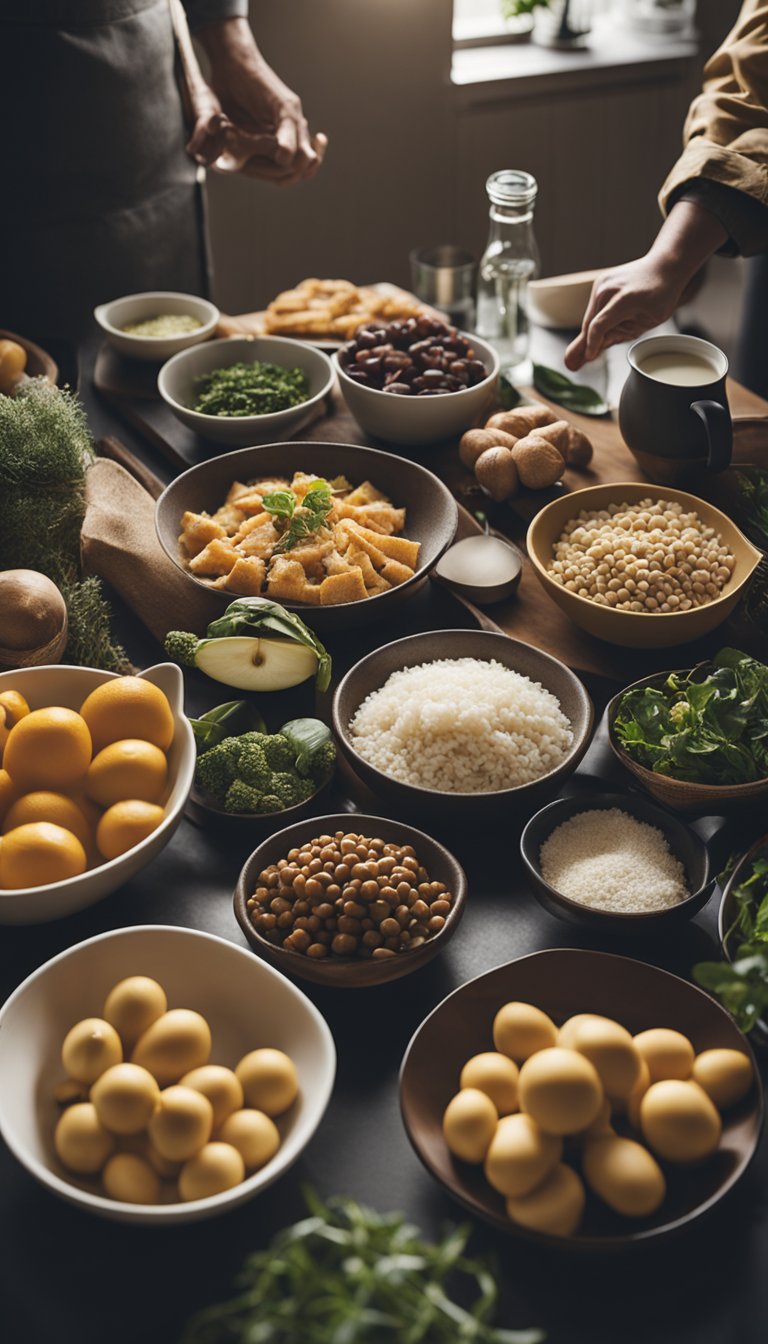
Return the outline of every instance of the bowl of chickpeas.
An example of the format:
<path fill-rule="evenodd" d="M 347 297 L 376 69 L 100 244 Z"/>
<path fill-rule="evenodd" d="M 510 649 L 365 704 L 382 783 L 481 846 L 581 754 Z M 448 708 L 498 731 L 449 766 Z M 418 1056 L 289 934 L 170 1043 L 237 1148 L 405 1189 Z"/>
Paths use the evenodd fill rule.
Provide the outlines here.
<path fill-rule="evenodd" d="M 618 483 L 584 489 L 561 496 L 544 507 L 530 525 L 526 546 L 537 577 L 548 594 L 572 621 L 590 634 L 609 643 L 632 648 L 673 647 L 708 635 L 733 611 L 762 556 L 725 513 L 696 496 L 675 489 L 634 482 Z"/>
<path fill-rule="evenodd" d="M 436 840 L 413 827 L 388 819 L 356 813 L 305 819 L 273 835 L 256 849 L 243 866 L 234 897 L 235 916 L 252 949 L 280 970 L 295 977 L 336 987 L 362 987 L 395 980 L 423 966 L 445 947 L 461 921 L 467 892 L 467 878 L 455 857 Z"/>

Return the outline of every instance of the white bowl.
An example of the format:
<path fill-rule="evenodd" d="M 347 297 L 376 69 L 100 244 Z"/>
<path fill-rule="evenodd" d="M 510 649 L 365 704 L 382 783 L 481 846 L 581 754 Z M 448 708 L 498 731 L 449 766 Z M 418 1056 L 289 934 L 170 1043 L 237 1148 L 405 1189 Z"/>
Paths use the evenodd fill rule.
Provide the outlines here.
<path fill-rule="evenodd" d="M 107 336 L 108 343 L 120 353 L 132 359 L 161 362 L 182 350 L 208 340 L 219 323 L 220 312 L 211 302 L 197 296 L 170 291 L 148 291 L 123 297 L 98 306 L 94 310 L 94 317 Z M 178 314 L 196 317 L 202 323 L 201 327 L 191 332 L 172 336 L 152 337 L 128 334 L 122 330 L 122 326 L 165 314 Z"/>
<path fill-rule="evenodd" d="M 110 894 L 130 879 L 162 850 L 179 824 L 193 780 L 196 757 L 194 734 L 184 712 L 183 698 L 184 684 L 181 670 L 174 664 L 164 663 L 137 674 L 161 689 L 167 697 L 173 711 L 175 730 L 174 739 L 168 753 L 169 789 L 165 800 L 166 816 L 156 830 L 126 853 L 74 878 L 28 889 L 0 890 L 0 924 L 29 924 L 47 922 L 86 908 Z M 88 694 L 98 686 L 115 678 L 115 674 L 93 669 L 63 665 L 47 665 L 0 674 L 0 690 L 14 688 L 22 694 L 33 709 L 56 705 L 78 710 Z"/>
<path fill-rule="evenodd" d="M 251 952 L 214 935 L 179 927 L 147 925 L 106 933 L 78 944 L 48 961 L 19 986 L 0 1012 L 0 1131 L 13 1154 L 37 1180 L 58 1196 L 87 1211 L 115 1221 L 157 1225 L 190 1222 L 214 1216 L 243 1203 L 275 1181 L 295 1162 L 318 1126 L 328 1104 L 334 1080 L 336 1056 L 331 1032 L 317 1009 L 297 987 Z M 107 992 L 121 979 L 134 973 L 156 978 L 166 989 L 170 1007 L 188 1007 L 203 1014 L 211 1026 L 213 1041 L 211 1061 L 232 1067 L 251 1049 L 268 1046 L 283 1050 L 295 1061 L 300 1083 L 299 1099 L 278 1122 L 282 1145 L 271 1161 L 241 1184 L 221 1194 L 198 1201 L 147 1206 L 115 1201 L 98 1192 L 98 1181 L 76 1178 L 60 1166 L 52 1140 L 59 1111 L 52 1092 L 63 1075 L 60 1053 L 66 1030 L 84 1017 L 100 1014 Z"/>
<path fill-rule="evenodd" d="M 331 390 L 334 380 L 334 371 L 328 356 L 305 342 L 270 336 L 257 338 L 239 337 L 217 340 L 206 345 L 183 351 L 165 363 L 158 374 L 158 389 L 163 399 L 179 420 L 206 440 L 238 447 L 279 440 L 294 433 L 312 418 L 318 405 Z M 306 401 L 285 410 L 259 415 L 233 417 L 202 414 L 191 409 L 195 394 L 194 381 L 200 375 L 241 362 L 253 363 L 259 361 L 271 363 L 287 368 L 301 368 L 309 380 L 309 393 Z"/>
<path fill-rule="evenodd" d="M 338 352 L 333 356 L 342 395 L 353 416 L 366 432 L 386 442 L 417 446 L 431 444 L 458 437 L 466 430 L 476 425 L 494 402 L 500 363 L 495 349 L 474 335 L 461 332 L 489 371 L 487 377 L 476 385 L 459 391 L 424 397 L 392 395 L 381 390 L 364 386 L 350 378 L 343 369 Z"/>

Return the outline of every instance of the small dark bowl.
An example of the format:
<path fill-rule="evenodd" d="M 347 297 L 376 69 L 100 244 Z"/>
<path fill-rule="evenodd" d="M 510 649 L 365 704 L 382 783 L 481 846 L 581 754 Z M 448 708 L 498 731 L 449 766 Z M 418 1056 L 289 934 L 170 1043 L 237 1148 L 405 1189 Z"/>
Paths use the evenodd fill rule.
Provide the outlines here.
<path fill-rule="evenodd" d="M 738 932 L 734 927 L 738 911 L 734 892 L 748 876 L 754 861 L 762 855 L 768 858 L 768 834 L 764 834 L 751 846 L 734 867 L 724 888 L 718 916 L 718 929 L 721 946 L 724 955 L 730 963 L 735 960 L 740 940 Z M 768 1047 L 768 1019 L 763 1018 L 758 1021 L 750 1034 L 759 1045 L 764 1048 Z"/>
<path fill-rule="evenodd" d="M 337 988 L 373 986 L 398 979 L 426 965 L 447 945 L 462 918 L 467 892 L 467 879 L 461 866 L 449 850 L 425 833 L 393 820 L 355 813 L 344 813 L 305 820 L 281 830 L 262 843 L 247 860 L 239 877 L 234 897 L 234 913 L 251 948 L 284 973 L 319 984 Z M 317 961 L 264 939 L 256 930 L 250 918 L 246 902 L 255 890 L 258 874 L 266 866 L 286 856 L 289 850 L 320 834 L 334 834 L 337 830 L 354 831 L 383 839 L 412 845 L 431 879 L 442 882 L 453 895 L 452 907 L 441 930 L 417 949 L 379 960 L 335 957 Z"/>
<path fill-rule="evenodd" d="M 583 794 L 576 797 L 556 800 L 537 813 L 527 824 L 521 835 L 520 849 L 530 887 L 540 904 L 553 915 L 568 922 L 594 928 L 608 934 L 640 936 L 661 933 L 680 926 L 702 909 L 712 895 L 716 879 L 711 876 L 709 856 L 705 842 L 688 826 L 642 797 L 626 794 Z M 540 852 L 543 844 L 557 827 L 580 813 L 618 808 L 640 821 L 653 826 L 662 832 L 672 852 L 682 863 L 691 895 L 676 905 L 659 911 L 626 914 L 585 906 L 565 896 L 545 881 L 540 869 Z"/>
<path fill-rule="evenodd" d="M 768 777 L 737 785 L 717 785 L 683 781 L 652 771 L 634 761 L 626 752 L 615 735 L 614 724 L 620 702 L 627 692 L 644 687 L 662 687 L 672 671 L 681 672 L 679 668 L 648 676 L 630 684 L 612 698 L 605 710 L 609 744 L 616 758 L 657 801 L 674 811 L 690 815 L 722 815 L 768 795 Z"/>
<path fill-rule="evenodd" d="M 286 608 L 297 612 L 312 628 L 320 632 L 348 629 L 389 617 L 391 611 L 416 593 L 427 581 L 430 571 L 453 539 L 458 525 L 457 504 L 447 487 L 434 474 L 421 465 L 386 452 L 354 445 L 314 442 L 288 442 L 242 449 L 218 456 L 192 467 L 171 481 L 157 501 L 155 519 L 157 535 L 164 550 L 192 586 L 204 590 L 220 603 L 222 613 L 238 594 L 219 590 L 190 572 L 181 553 L 178 539 L 183 512 L 213 512 L 222 504 L 232 483 L 275 475 L 291 476 L 295 471 L 313 472 L 331 479 L 342 474 L 355 486 L 367 480 L 389 497 L 394 506 L 406 508 L 405 538 L 421 543 L 420 563 L 413 578 L 384 592 L 356 602 L 321 607 L 298 602 L 281 601 Z"/>
<path fill-rule="evenodd" d="M 484 974 L 457 989 L 439 1004 L 416 1031 L 405 1053 L 400 1074 L 401 1111 L 410 1142 L 427 1170 L 472 1214 L 504 1233 L 544 1246 L 589 1253 L 626 1251 L 681 1230 L 712 1209 L 744 1176 L 759 1144 L 763 1117 L 763 1098 L 754 1054 L 729 1013 L 701 989 L 661 969 L 630 958 L 586 950 L 556 949 L 527 955 Z M 495 1012 L 511 999 L 532 1003 L 546 1011 L 558 1026 L 573 1014 L 585 1012 L 613 1017 L 634 1034 L 662 1023 L 687 1035 L 697 1053 L 708 1048 L 731 1048 L 748 1054 L 754 1071 L 754 1084 L 744 1100 L 724 1113 L 721 1144 L 710 1160 L 694 1168 L 665 1166 L 668 1194 L 657 1212 L 644 1219 L 622 1219 L 589 1194 L 582 1228 L 571 1238 L 536 1233 L 514 1224 L 507 1218 L 503 1199 L 485 1180 L 482 1168 L 452 1158 L 442 1134 L 442 1113 L 457 1089 L 462 1066 L 473 1054 L 493 1048 L 491 1030 Z"/>
<path fill-rule="evenodd" d="M 538 649 L 499 633 L 477 630 L 444 630 L 409 636 L 379 648 L 355 664 L 336 689 L 332 709 L 333 728 L 340 747 L 355 773 L 376 793 L 407 807 L 459 822 L 485 822 L 500 815 L 509 818 L 517 807 L 529 809 L 537 800 L 541 801 L 575 770 L 588 745 L 593 725 L 593 705 L 582 683 L 566 665 Z M 366 696 L 382 687 L 392 672 L 444 658 L 495 660 L 539 683 L 558 698 L 562 711 L 570 721 L 574 739 L 569 754 L 561 765 L 533 782 L 498 791 L 469 793 L 445 792 L 406 784 L 389 776 L 364 760 L 357 751 L 349 733 L 349 723 Z"/>
<path fill-rule="evenodd" d="M 202 829 L 207 829 L 239 836 L 247 835 L 255 840 L 271 835 L 278 828 L 282 828 L 321 812 L 330 791 L 333 779 L 332 775 L 309 799 L 275 813 L 262 814 L 243 812 L 229 812 L 214 802 L 193 785 L 188 798 L 185 810 L 187 817 Z"/>

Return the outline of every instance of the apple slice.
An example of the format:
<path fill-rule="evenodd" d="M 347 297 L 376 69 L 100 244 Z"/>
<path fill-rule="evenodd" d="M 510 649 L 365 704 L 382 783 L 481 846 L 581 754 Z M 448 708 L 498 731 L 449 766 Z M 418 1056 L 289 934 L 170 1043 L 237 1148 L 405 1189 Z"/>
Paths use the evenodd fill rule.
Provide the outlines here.
<path fill-rule="evenodd" d="M 235 688 L 259 692 L 277 691 L 296 686 L 316 674 L 318 660 L 316 653 L 308 646 L 289 639 L 228 636 L 202 640 L 195 657 L 195 665 L 212 679 Z"/>

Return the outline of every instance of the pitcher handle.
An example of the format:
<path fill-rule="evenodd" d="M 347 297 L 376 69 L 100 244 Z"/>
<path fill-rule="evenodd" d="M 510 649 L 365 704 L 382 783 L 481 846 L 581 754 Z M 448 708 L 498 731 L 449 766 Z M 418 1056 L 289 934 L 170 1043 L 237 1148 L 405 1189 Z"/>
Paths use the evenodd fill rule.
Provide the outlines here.
<path fill-rule="evenodd" d="M 703 423 L 707 439 L 708 451 L 708 469 L 713 472 L 723 471 L 729 466 L 732 454 L 733 437 L 732 422 L 728 410 L 719 403 L 712 400 L 705 400 L 692 403 L 691 408 L 699 417 Z"/>

